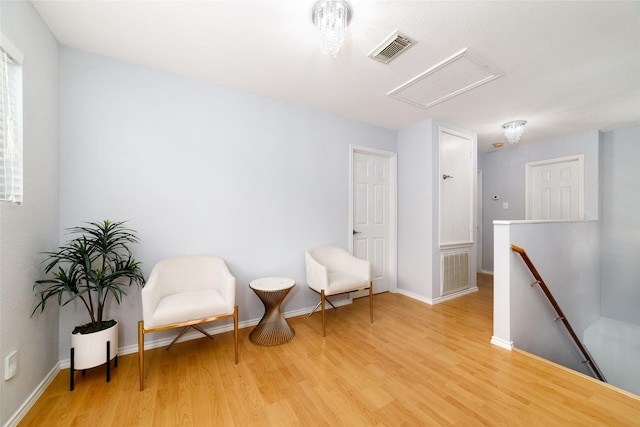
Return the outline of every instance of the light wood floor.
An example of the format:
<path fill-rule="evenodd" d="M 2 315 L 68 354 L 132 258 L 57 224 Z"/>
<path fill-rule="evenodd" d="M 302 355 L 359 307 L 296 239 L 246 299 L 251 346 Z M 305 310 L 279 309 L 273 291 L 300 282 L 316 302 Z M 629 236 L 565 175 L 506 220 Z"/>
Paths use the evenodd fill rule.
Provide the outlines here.
<path fill-rule="evenodd" d="M 369 326 L 367 298 L 328 313 L 327 337 L 322 339 L 319 314 L 288 319 L 297 335 L 290 343 L 275 347 L 257 347 L 248 340 L 249 329 L 240 330 L 240 364 L 234 365 L 232 333 L 218 334 L 213 342 L 205 338 L 175 345 L 170 351 L 156 349 L 146 352 L 146 388 L 141 393 L 138 386 L 137 354 L 120 357 L 110 383 L 105 382 L 103 368 L 91 370 L 84 377 L 77 373 L 75 391 L 68 392 L 68 370 L 62 371 L 19 425 L 29 426 L 270 426 L 301 425 L 308 426 L 459 425 L 550 426 L 585 425 L 624 426 L 640 425 L 640 398 L 517 351 L 510 352 L 490 344 L 492 329 L 492 295 L 491 276 L 480 275 L 479 292 L 434 306 L 430 306 L 398 294 L 375 295 L 374 324 Z"/>

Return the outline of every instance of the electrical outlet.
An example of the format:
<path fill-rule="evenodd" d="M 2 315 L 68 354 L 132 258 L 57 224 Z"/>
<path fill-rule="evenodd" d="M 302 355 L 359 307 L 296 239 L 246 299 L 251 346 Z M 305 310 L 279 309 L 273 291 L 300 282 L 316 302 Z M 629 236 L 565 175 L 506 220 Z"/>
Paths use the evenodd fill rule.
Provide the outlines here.
<path fill-rule="evenodd" d="M 14 351 L 5 357 L 4 372 L 4 381 L 8 380 L 15 376 L 17 368 L 17 351 Z"/>

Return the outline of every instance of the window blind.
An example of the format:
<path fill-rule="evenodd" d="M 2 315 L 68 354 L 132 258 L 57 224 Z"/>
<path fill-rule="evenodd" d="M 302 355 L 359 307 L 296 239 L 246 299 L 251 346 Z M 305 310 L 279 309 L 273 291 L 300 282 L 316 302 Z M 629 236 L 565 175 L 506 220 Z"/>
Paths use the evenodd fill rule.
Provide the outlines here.
<path fill-rule="evenodd" d="M 22 131 L 22 67 L 4 48 L 0 46 L 0 200 L 18 204 L 23 202 L 23 175 L 22 166 L 23 162 Z"/>

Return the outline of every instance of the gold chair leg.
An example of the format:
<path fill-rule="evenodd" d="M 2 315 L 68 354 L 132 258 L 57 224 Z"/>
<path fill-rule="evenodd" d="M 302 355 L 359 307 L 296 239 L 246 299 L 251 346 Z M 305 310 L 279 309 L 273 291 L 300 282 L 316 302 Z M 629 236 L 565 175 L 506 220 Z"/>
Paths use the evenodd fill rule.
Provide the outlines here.
<path fill-rule="evenodd" d="M 370 282 L 369 292 L 369 296 L 370 314 L 370 323 L 373 323 L 373 289 L 372 282 Z"/>
<path fill-rule="evenodd" d="M 185 326 L 180 332 L 174 339 L 166 349 L 168 351 L 174 344 L 177 340 L 183 336 L 190 327 L 191 326 Z"/>
<path fill-rule="evenodd" d="M 323 289 L 321 292 L 321 299 L 322 319 L 322 325 L 323 337 L 327 336 L 326 335 L 325 322 L 325 292 Z"/>
<path fill-rule="evenodd" d="M 315 313 L 316 310 L 320 307 L 321 303 L 321 301 L 319 301 L 315 307 L 309 314 L 308 316 L 310 317 L 311 315 Z"/>
<path fill-rule="evenodd" d="M 138 321 L 138 336 L 139 358 L 139 375 L 140 391 L 143 391 L 144 387 L 144 326 L 143 321 Z"/>
<path fill-rule="evenodd" d="M 313 310 L 309 313 L 309 317 L 313 314 L 314 314 L 316 310 L 320 307 L 321 303 L 321 301 L 319 301 Z M 325 300 L 333 309 L 337 310 L 337 308 L 327 297 Z"/>
<path fill-rule="evenodd" d="M 234 310 L 234 332 L 235 352 L 235 364 L 238 364 L 238 307 L 239 306 L 235 305 Z"/>
<path fill-rule="evenodd" d="M 197 325 L 189 325 L 201 333 L 206 336 L 210 339 L 212 340 L 215 338 L 212 336 L 207 332 L 203 329 Z"/>

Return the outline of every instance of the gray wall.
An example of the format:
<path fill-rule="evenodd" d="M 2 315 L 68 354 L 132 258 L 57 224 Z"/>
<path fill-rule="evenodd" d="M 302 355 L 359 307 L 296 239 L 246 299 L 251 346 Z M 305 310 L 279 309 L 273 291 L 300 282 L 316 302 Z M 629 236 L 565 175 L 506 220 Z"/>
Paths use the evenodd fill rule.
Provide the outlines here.
<path fill-rule="evenodd" d="M 31 286 L 39 278 L 40 270 L 38 252 L 55 249 L 58 242 L 58 78 L 58 44 L 28 1 L 1 1 L 0 6 L 0 30 L 23 54 L 23 119 L 24 203 L 20 206 L 0 203 L 0 361 L 13 351 L 18 351 L 18 367 L 16 376 L 7 381 L 0 380 L 0 422 L 3 426 L 20 407 L 43 379 L 55 366 L 59 359 L 57 350 L 58 318 L 57 307 L 52 307 L 42 316 L 29 317 L 36 302 Z"/>
<path fill-rule="evenodd" d="M 248 289 L 248 282 L 258 277 L 280 275 L 293 277 L 298 283 L 282 307 L 285 312 L 314 306 L 318 297 L 305 286 L 304 249 L 319 244 L 333 244 L 348 248 L 349 239 L 349 143 L 396 152 L 397 132 L 218 86 L 70 49 L 64 47 L 61 51 L 61 227 L 66 228 L 82 222 L 105 219 L 130 220 L 129 225 L 140 233 L 141 243 L 134 249 L 147 275 L 156 261 L 166 256 L 193 253 L 212 253 L 224 258 L 238 281 L 237 301 L 241 321 L 261 318 L 263 307 L 256 295 Z M 120 347 L 137 343 L 136 325 L 141 316 L 139 292 L 133 288 L 123 304 L 109 306 L 109 316 L 121 320 Z M 70 332 L 74 325 L 87 320 L 80 306 L 61 311 L 59 357 L 67 358 Z"/>
<path fill-rule="evenodd" d="M 21 206 L 0 205 L 0 358 L 18 350 L 18 374 L 10 380 L 0 382 L 0 421 L 4 425 L 61 359 L 68 358 L 68 335 L 73 325 L 87 320 L 81 310 L 48 308 L 43 316 L 29 317 L 35 301 L 31 286 L 41 273 L 39 252 L 54 249 L 63 236 L 61 230 L 81 222 L 106 218 L 130 220 L 130 225 L 139 231 L 142 242 L 135 250 L 147 274 L 158 259 L 172 254 L 206 252 L 223 256 L 238 279 L 241 320 L 259 318 L 263 306 L 245 286 L 252 278 L 275 274 L 290 275 L 299 283 L 283 307 L 287 312 L 313 305 L 317 299 L 304 286 L 303 250 L 311 245 L 329 243 L 348 247 L 348 144 L 353 144 L 397 152 L 396 132 L 189 79 L 67 49 L 58 58 L 58 45 L 29 2 L 1 2 L 0 29 L 24 54 L 24 158 L 25 203 Z M 610 277 L 609 270 L 624 271 L 624 279 L 602 286 L 623 297 L 621 302 L 603 294 L 603 314 L 637 321 L 638 225 L 631 213 L 639 209 L 636 189 L 639 128 L 603 134 L 602 179 L 604 188 L 602 216 L 603 253 L 608 255 L 601 276 Z M 598 218 L 598 174 L 588 172 L 597 168 L 597 131 L 479 156 L 484 173 L 484 269 L 493 269 L 492 220 L 524 218 L 524 162 L 583 152 L 587 161 L 587 217 Z M 399 233 L 409 231 L 408 219 L 434 215 L 429 193 L 421 194 L 422 184 L 431 187 L 429 161 L 399 155 L 399 205 L 420 208 L 411 212 L 399 210 Z M 122 306 L 109 306 L 109 313 L 123 322 L 120 346 L 135 345 L 135 323 L 140 317 L 139 292 L 132 290 Z M 399 248 L 399 267 L 421 260 L 407 239 Z M 510 203 L 511 210 L 491 209 L 491 195 L 497 193 Z M 400 132 L 399 140 L 421 131 L 420 126 Z M 431 157 L 433 147 L 415 147 Z M 608 239 L 618 235 L 626 236 L 622 243 Z M 399 274 L 399 285 L 410 283 Z M 428 228 L 421 237 L 431 239 Z"/>
<path fill-rule="evenodd" d="M 482 254 L 482 271 L 493 271 L 493 220 L 525 220 L 525 163 L 584 153 L 584 173 L 585 181 L 584 220 L 599 219 L 599 132 L 593 131 L 560 138 L 528 144 L 522 143 L 515 148 L 505 147 L 498 151 L 484 153 L 479 156 L 479 169 L 483 170 L 482 208 L 483 231 Z M 503 202 L 508 202 L 509 209 L 503 209 Z M 492 195 L 499 195 L 500 199 L 496 201 L 492 199 Z"/>
<path fill-rule="evenodd" d="M 640 127 L 603 133 L 601 149 L 601 176 L 602 194 L 601 222 L 602 244 L 601 251 L 602 315 L 621 321 L 640 325 L 640 166 Z"/>
<path fill-rule="evenodd" d="M 601 315 L 632 324 L 640 324 L 640 288 L 639 284 L 640 270 L 639 258 L 640 250 L 640 193 L 637 186 L 640 181 L 640 169 L 637 164 L 640 157 L 640 126 L 625 129 L 600 133 L 590 132 L 518 147 L 479 155 L 480 166 L 483 170 L 483 270 L 493 271 L 493 220 L 515 220 L 524 218 L 524 166 L 526 162 L 581 153 L 585 154 L 585 219 L 600 219 L 601 249 L 600 255 L 602 292 L 601 301 Z M 510 210 L 502 210 L 502 201 L 509 201 Z M 491 200 L 492 194 L 499 194 L 502 198 L 497 202 Z"/>
<path fill-rule="evenodd" d="M 494 324 L 494 336 L 505 342 L 512 341 L 514 346 L 578 371 L 590 374 L 589 370 L 582 363 L 583 358 L 562 323 L 553 319 L 558 316 L 538 285 L 529 286 L 535 279 L 519 255 L 509 249 L 511 244 L 524 248 L 532 262 L 571 324 L 578 337 L 582 339 L 585 328 L 599 318 L 600 312 L 600 241 L 599 226 L 597 221 L 535 223 L 527 221 L 515 221 L 496 225 L 496 269 L 494 276 L 494 319 L 501 319 L 509 325 Z"/>

